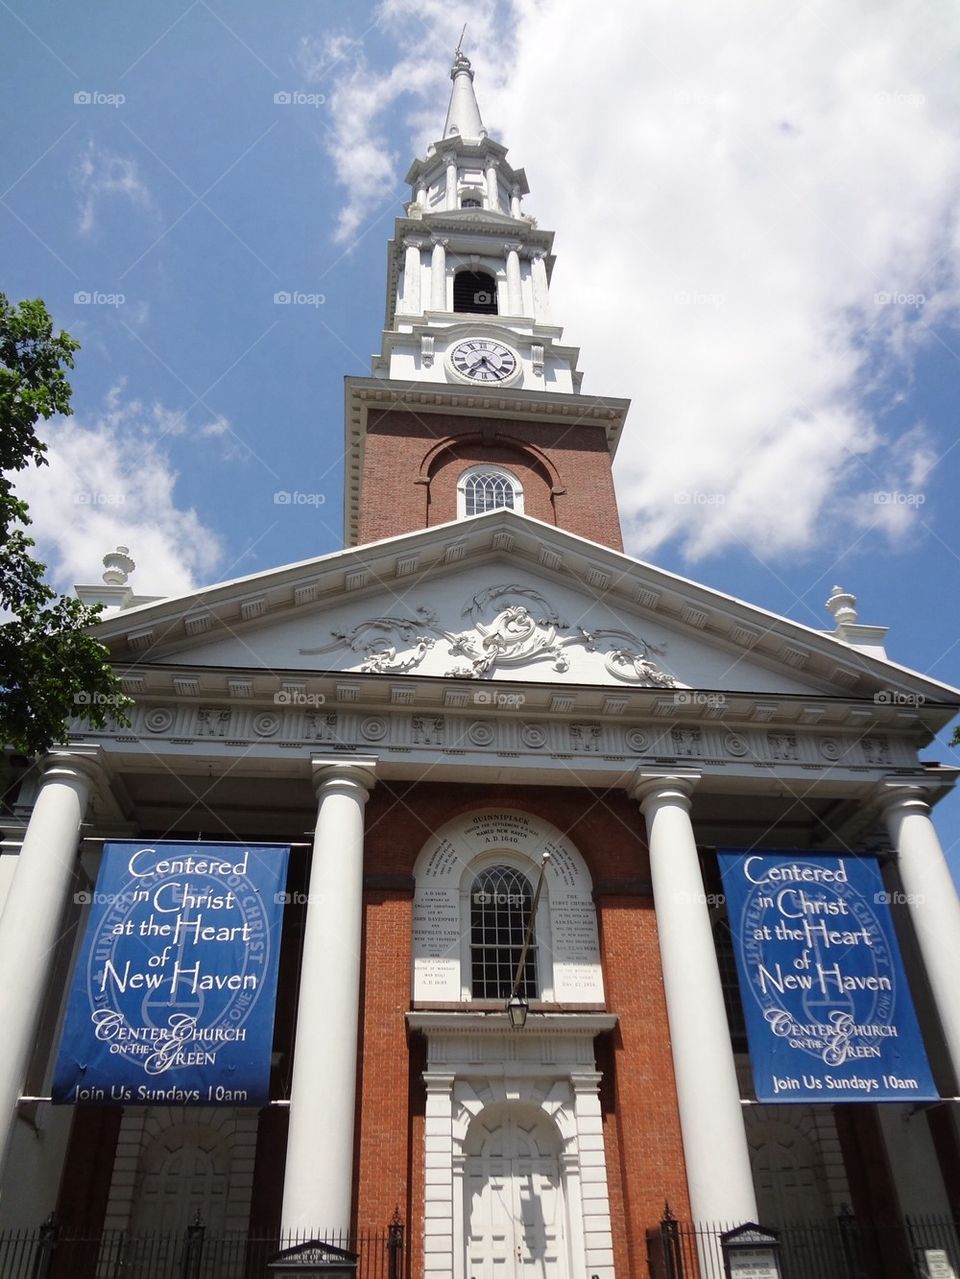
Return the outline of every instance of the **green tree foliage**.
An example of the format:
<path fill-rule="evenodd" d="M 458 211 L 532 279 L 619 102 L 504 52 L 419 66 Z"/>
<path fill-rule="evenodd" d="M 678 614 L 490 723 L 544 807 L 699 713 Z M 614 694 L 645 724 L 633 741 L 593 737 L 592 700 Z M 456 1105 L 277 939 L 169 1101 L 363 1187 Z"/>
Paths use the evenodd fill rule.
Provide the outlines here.
<path fill-rule="evenodd" d="M 73 354 L 80 344 L 64 331 L 54 334 L 51 318 L 41 300 L 22 301 L 15 307 L 0 293 L 0 611 L 0 742 L 26 754 L 40 753 L 69 736 L 68 720 L 78 715 L 99 728 L 111 720 L 126 723 L 123 707 L 129 704 L 108 664 L 107 649 L 85 632 L 97 620 L 101 607 L 90 607 L 73 598 L 58 595 L 42 578 L 46 567 L 30 554 L 35 541 L 24 532 L 30 521 L 27 505 L 14 494 L 15 474 L 33 465 L 46 465 L 46 446 L 35 433 L 38 419 L 71 412 L 71 387 L 64 370 L 74 366 Z"/>

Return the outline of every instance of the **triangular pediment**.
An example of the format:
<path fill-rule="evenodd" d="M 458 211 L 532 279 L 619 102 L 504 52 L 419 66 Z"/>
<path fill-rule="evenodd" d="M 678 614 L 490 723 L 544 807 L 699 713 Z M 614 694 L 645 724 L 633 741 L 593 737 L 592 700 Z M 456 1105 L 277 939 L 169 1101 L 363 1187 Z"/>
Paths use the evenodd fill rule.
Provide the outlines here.
<path fill-rule="evenodd" d="M 501 511 L 340 552 L 127 611 L 103 621 L 97 632 L 120 662 L 253 671 L 363 674 L 682 690 L 689 689 L 776 696 L 869 697 L 883 693 L 934 702 L 955 701 L 956 691 L 813 630 L 525 516 Z"/>

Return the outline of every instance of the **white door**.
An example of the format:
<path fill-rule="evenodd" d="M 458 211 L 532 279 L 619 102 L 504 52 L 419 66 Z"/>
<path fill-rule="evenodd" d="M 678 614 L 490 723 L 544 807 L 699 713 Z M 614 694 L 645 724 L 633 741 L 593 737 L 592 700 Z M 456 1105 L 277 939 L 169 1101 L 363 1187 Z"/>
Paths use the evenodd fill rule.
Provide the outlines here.
<path fill-rule="evenodd" d="M 485 1136 L 481 1149 L 467 1157 L 465 1183 L 467 1202 L 466 1279 L 566 1279 L 563 1201 L 558 1160 L 548 1136 L 535 1124 L 527 1126 L 508 1118 Z"/>

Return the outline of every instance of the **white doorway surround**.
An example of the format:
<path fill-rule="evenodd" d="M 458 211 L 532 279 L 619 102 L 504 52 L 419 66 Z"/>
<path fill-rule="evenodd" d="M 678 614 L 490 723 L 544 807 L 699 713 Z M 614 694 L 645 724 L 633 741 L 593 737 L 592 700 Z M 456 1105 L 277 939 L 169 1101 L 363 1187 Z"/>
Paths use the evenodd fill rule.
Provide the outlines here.
<path fill-rule="evenodd" d="M 530 1013 L 525 1028 L 513 1031 L 504 1012 L 409 1012 L 410 1029 L 424 1033 L 427 1043 L 426 1083 L 424 1276 L 430 1279 L 590 1279 L 614 1279 L 611 1226 L 594 1037 L 615 1027 L 616 1016 L 604 1013 Z"/>

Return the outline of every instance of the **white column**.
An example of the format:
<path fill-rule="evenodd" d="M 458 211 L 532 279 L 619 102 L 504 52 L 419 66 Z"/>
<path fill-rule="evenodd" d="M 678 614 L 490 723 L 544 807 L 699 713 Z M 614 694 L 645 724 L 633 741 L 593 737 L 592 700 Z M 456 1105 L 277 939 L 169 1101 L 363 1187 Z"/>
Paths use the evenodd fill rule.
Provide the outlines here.
<path fill-rule="evenodd" d="M 549 288 L 547 278 L 545 261 L 543 253 L 533 253 L 531 268 L 535 318 L 539 321 L 546 323 L 550 322 Z"/>
<path fill-rule="evenodd" d="M 405 250 L 404 280 L 403 301 L 403 313 L 415 315 L 420 313 L 421 244 L 419 240 L 408 238 L 404 240 Z"/>
<path fill-rule="evenodd" d="M 281 1224 L 284 1233 L 347 1232 L 351 1223 L 357 1059 L 360 995 L 364 806 L 374 782 L 375 760 L 334 761 L 313 759 L 318 805 L 309 883 L 301 967 Z"/>
<path fill-rule="evenodd" d="M 512 316 L 521 316 L 523 311 L 521 277 L 520 272 L 519 252 L 520 244 L 507 244 L 506 249 L 506 263 L 507 297 L 508 314 Z"/>
<path fill-rule="evenodd" d="M 519 186 L 514 186 L 511 192 L 511 216 L 518 218 L 522 217 L 521 208 L 521 200 Z"/>
<path fill-rule="evenodd" d="M 490 156 L 485 159 L 487 205 L 490 210 L 499 211 L 499 196 L 497 162 L 495 157 Z"/>
<path fill-rule="evenodd" d="M 598 1279 L 614 1279 L 613 1245 L 603 1132 L 603 1122 L 599 1095 L 600 1073 L 583 1071 L 571 1075 L 574 1097 L 574 1113 L 577 1131 L 577 1152 L 566 1169 L 565 1183 L 571 1206 L 571 1250 L 574 1256 L 584 1256 L 587 1274 Z"/>
<path fill-rule="evenodd" d="M 632 796 L 639 800 L 646 821 L 651 872 L 685 1160 L 693 1219 L 698 1222 L 742 1223 L 756 1220 L 757 1209 L 739 1090 L 712 931 L 690 813 L 692 792 L 699 776 L 640 775 Z"/>
<path fill-rule="evenodd" d="M 423 180 L 419 180 L 417 185 L 416 194 L 416 200 L 418 205 L 422 208 L 426 207 L 427 203 L 427 190 Z"/>
<path fill-rule="evenodd" d="M 463 1186 L 464 1162 L 462 1154 L 456 1159 L 453 1149 L 453 1074 L 434 1071 L 428 1067 L 423 1076 L 426 1089 L 425 1118 L 425 1152 L 427 1172 L 424 1190 L 425 1200 L 423 1279 L 452 1279 L 463 1268 L 455 1266 L 454 1245 L 457 1240 L 460 1247 L 466 1238 L 463 1218 Z"/>
<path fill-rule="evenodd" d="M 458 174 L 457 163 L 455 156 L 448 156 L 446 166 L 446 209 L 450 210 L 458 208 L 458 201 L 457 178 Z"/>
<path fill-rule="evenodd" d="M 431 310 L 447 310 L 446 281 L 446 262 L 445 251 L 447 240 L 440 238 L 434 238 L 433 243 L 431 265 Z"/>
<path fill-rule="evenodd" d="M 51 755 L 45 762 L 42 781 L 28 824 L 11 887 L 0 920 L 0 1012 L 0 1120 L 2 1124 L 2 1151 L 5 1158 L 16 1117 L 16 1106 L 23 1087 L 65 907 L 75 872 L 79 832 L 93 787 L 97 758 L 64 752 Z"/>
<path fill-rule="evenodd" d="M 920 788 L 890 782 L 886 788 L 882 803 L 889 834 L 898 854 L 898 866 L 910 916 L 918 941 L 956 1077 L 960 1082 L 960 999 L 956 990 L 960 971 L 960 900 L 931 817 L 926 793 Z"/>

